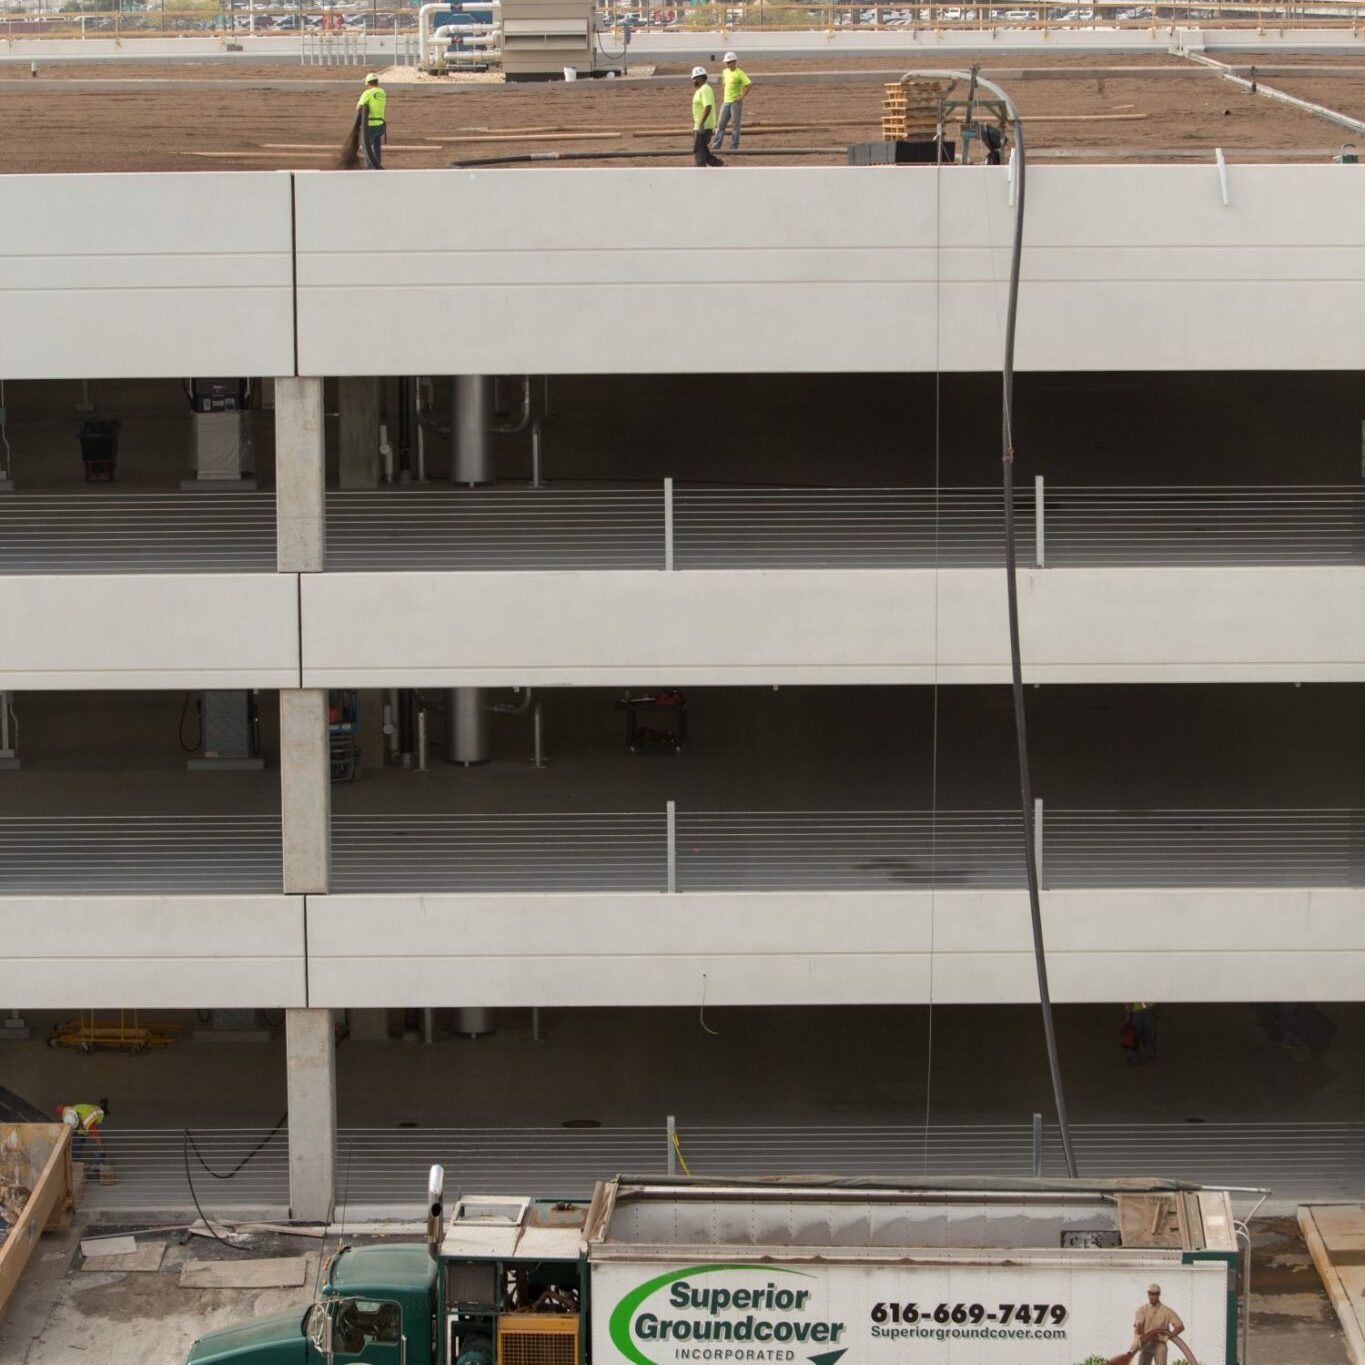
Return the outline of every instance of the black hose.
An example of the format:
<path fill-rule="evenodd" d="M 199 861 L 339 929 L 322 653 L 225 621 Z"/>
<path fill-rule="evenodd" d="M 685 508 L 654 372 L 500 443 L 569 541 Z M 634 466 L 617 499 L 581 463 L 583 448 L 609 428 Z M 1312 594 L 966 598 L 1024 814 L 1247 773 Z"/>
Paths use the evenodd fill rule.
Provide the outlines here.
<path fill-rule="evenodd" d="M 184 753 L 196 753 L 203 743 L 203 724 L 202 711 L 200 714 L 199 737 L 192 746 L 185 744 L 184 733 L 185 723 L 188 713 L 192 693 L 187 691 L 184 695 L 178 726 L 177 737 L 179 746 Z"/>
<path fill-rule="evenodd" d="M 1025 206 L 1025 146 L 1022 123 L 1014 105 L 1004 90 L 974 73 L 938 70 L 908 72 L 904 78 L 939 80 L 946 78 L 964 79 L 989 90 L 1003 102 L 1013 127 L 1016 158 L 1015 210 L 1002 367 L 1002 482 L 1005 528 L 1005 559 L 1013 699 L 1026 869 L 1037 980 L 1052 1087 L 1067 1175 L 1075 1179 L 1077 1170 L 1065 1100 L 1047 972 L 1038 871 L 1034 845 L 1034 819 L 1019 636 L 1016 547 L 1013 501 L 1013 390 L 1015 345 Z"/>
<path fill-rule="evenodd" d="M 1048 1058 L 1067 1176 L 1074 1178 L 1078 1175 L 1069 1126 L 1049 989 L 1041 910 L 1039 871 L 1035 854 L 1033 804 L 1020 647 L 1014 495 L 1013 392 L 1015 343 L 1025 203 L 1025 147 L 1021 120 L 1011 104 L 1007 105 L 1014 128 L 1016 163 L 1016 200 L 1002 372 L 1002 484 L 1005 522 L 1005 551 L 1013 700 L 1027 877 L 1037 979 Z"/>
<path fill-rule="evenodd" d="M 676 149 L 650 150 L 579 151 L 556 151 L 515 154 L 459 160 L 448 163 L 450 168 L 471 168 L 562 161 L 660 159 L 668 158 L 679 160 L 690 158 L 690 151 Z M 731 151 L 727 156 L 807 156 L 845 154 L 846 147 L 780 147 Z"/>
<path fill-rule="evenodd" d="M 259 1153 L 284 1126 L 287 1121 L 288 1115 L 287 1110 L 273 1127 L 241 1161 L 229 1171 L 224 1173 L 213 1170 L 207 1163 L 200 1152 L 190 1130 L 184 1130 L 188 1147 L 193 1149 L 196 1158 L 203 1169 L 213 1178 L 220 1180 L 232 1179 Z"/>

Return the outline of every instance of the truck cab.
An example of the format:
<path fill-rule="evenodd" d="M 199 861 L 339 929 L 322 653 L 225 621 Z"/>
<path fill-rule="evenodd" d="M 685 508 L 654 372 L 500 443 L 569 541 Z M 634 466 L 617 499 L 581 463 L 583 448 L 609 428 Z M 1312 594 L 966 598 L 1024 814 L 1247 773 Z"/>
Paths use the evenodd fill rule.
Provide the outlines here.
<path fill-rule="evenodd" d="M 187 1365 L 358 1365 L 436 1365 L 436 1265 L 421 1244 L 357 1247 L 342 1246 L 324 1262 L 318 1298 L 310 1305 L 203 1335 L 192 1346 Z"/>

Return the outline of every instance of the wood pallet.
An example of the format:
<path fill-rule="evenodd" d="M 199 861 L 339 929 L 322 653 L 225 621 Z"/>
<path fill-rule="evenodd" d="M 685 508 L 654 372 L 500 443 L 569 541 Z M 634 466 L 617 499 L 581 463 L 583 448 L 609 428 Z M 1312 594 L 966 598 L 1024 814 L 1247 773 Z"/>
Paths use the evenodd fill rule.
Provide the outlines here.
<path fill-rule="evenodd" d="M 881 132 L 884 141 L 932 139 L 937 133 L 940 114 L 940 100 L 952 82 L 926 81 L 904 81 L 885 85 L 881 118 Z"/>

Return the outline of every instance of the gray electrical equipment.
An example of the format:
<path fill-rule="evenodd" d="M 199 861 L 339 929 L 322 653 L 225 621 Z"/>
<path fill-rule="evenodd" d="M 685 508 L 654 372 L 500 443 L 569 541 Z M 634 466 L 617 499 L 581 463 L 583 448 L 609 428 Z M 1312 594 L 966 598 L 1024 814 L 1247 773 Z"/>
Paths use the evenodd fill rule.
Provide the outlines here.
<path fill-rule="evenodd" d="M 189 760 L 186 766 L 191 770 L 257 770 L 265 768 L 264 760 L 259 751 L 256 704 L 253 694 L 247 691 L 206 691 L 201 694 L 200 708 L 202 735 L 198 756 Z"/>
<path fill-rule="evenodd" d="M 568 67 L 585 76 L 593 70 L 596 33 L 594 0 L 502 0 L 500 8 L 503 73 L 506 81 L 562 79 Z"/>
<path fill-rule="evenodd" d="M 212 378 L 189 380 L 188 392 L 192 416 L 190 463 L 193 477 L 181 483 L 184 490 L 245 491 L 255 489 L 254 453 L 250 417 L 251 386 L 248 380 L 233 378 Z"/>

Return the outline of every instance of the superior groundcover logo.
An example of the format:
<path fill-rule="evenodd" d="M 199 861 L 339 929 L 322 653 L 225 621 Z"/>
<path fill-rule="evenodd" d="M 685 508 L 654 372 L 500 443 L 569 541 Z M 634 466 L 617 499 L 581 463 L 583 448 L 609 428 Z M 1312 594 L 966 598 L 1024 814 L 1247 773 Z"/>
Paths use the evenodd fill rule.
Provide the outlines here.
<path fill-rule="evenodd" d="M 845 1324 L 816 1317 L 811 1305 L 813 1287 L 800 1284 L 816 1278 L 804 1272 L 767 1265 L 697 1265 L 663 1274 L 640 1285 L 623 1296 L 609 1317 L 609 1336 L 620 1354 L 637 1365 L 666 1365 L 679 1361 L 795 1361 L 800 1355 L 817 1365 L 835 1365 L 847 1348 L 807 1354 L 809 1346 L 837 1346 L 845 1331 Z"/>

